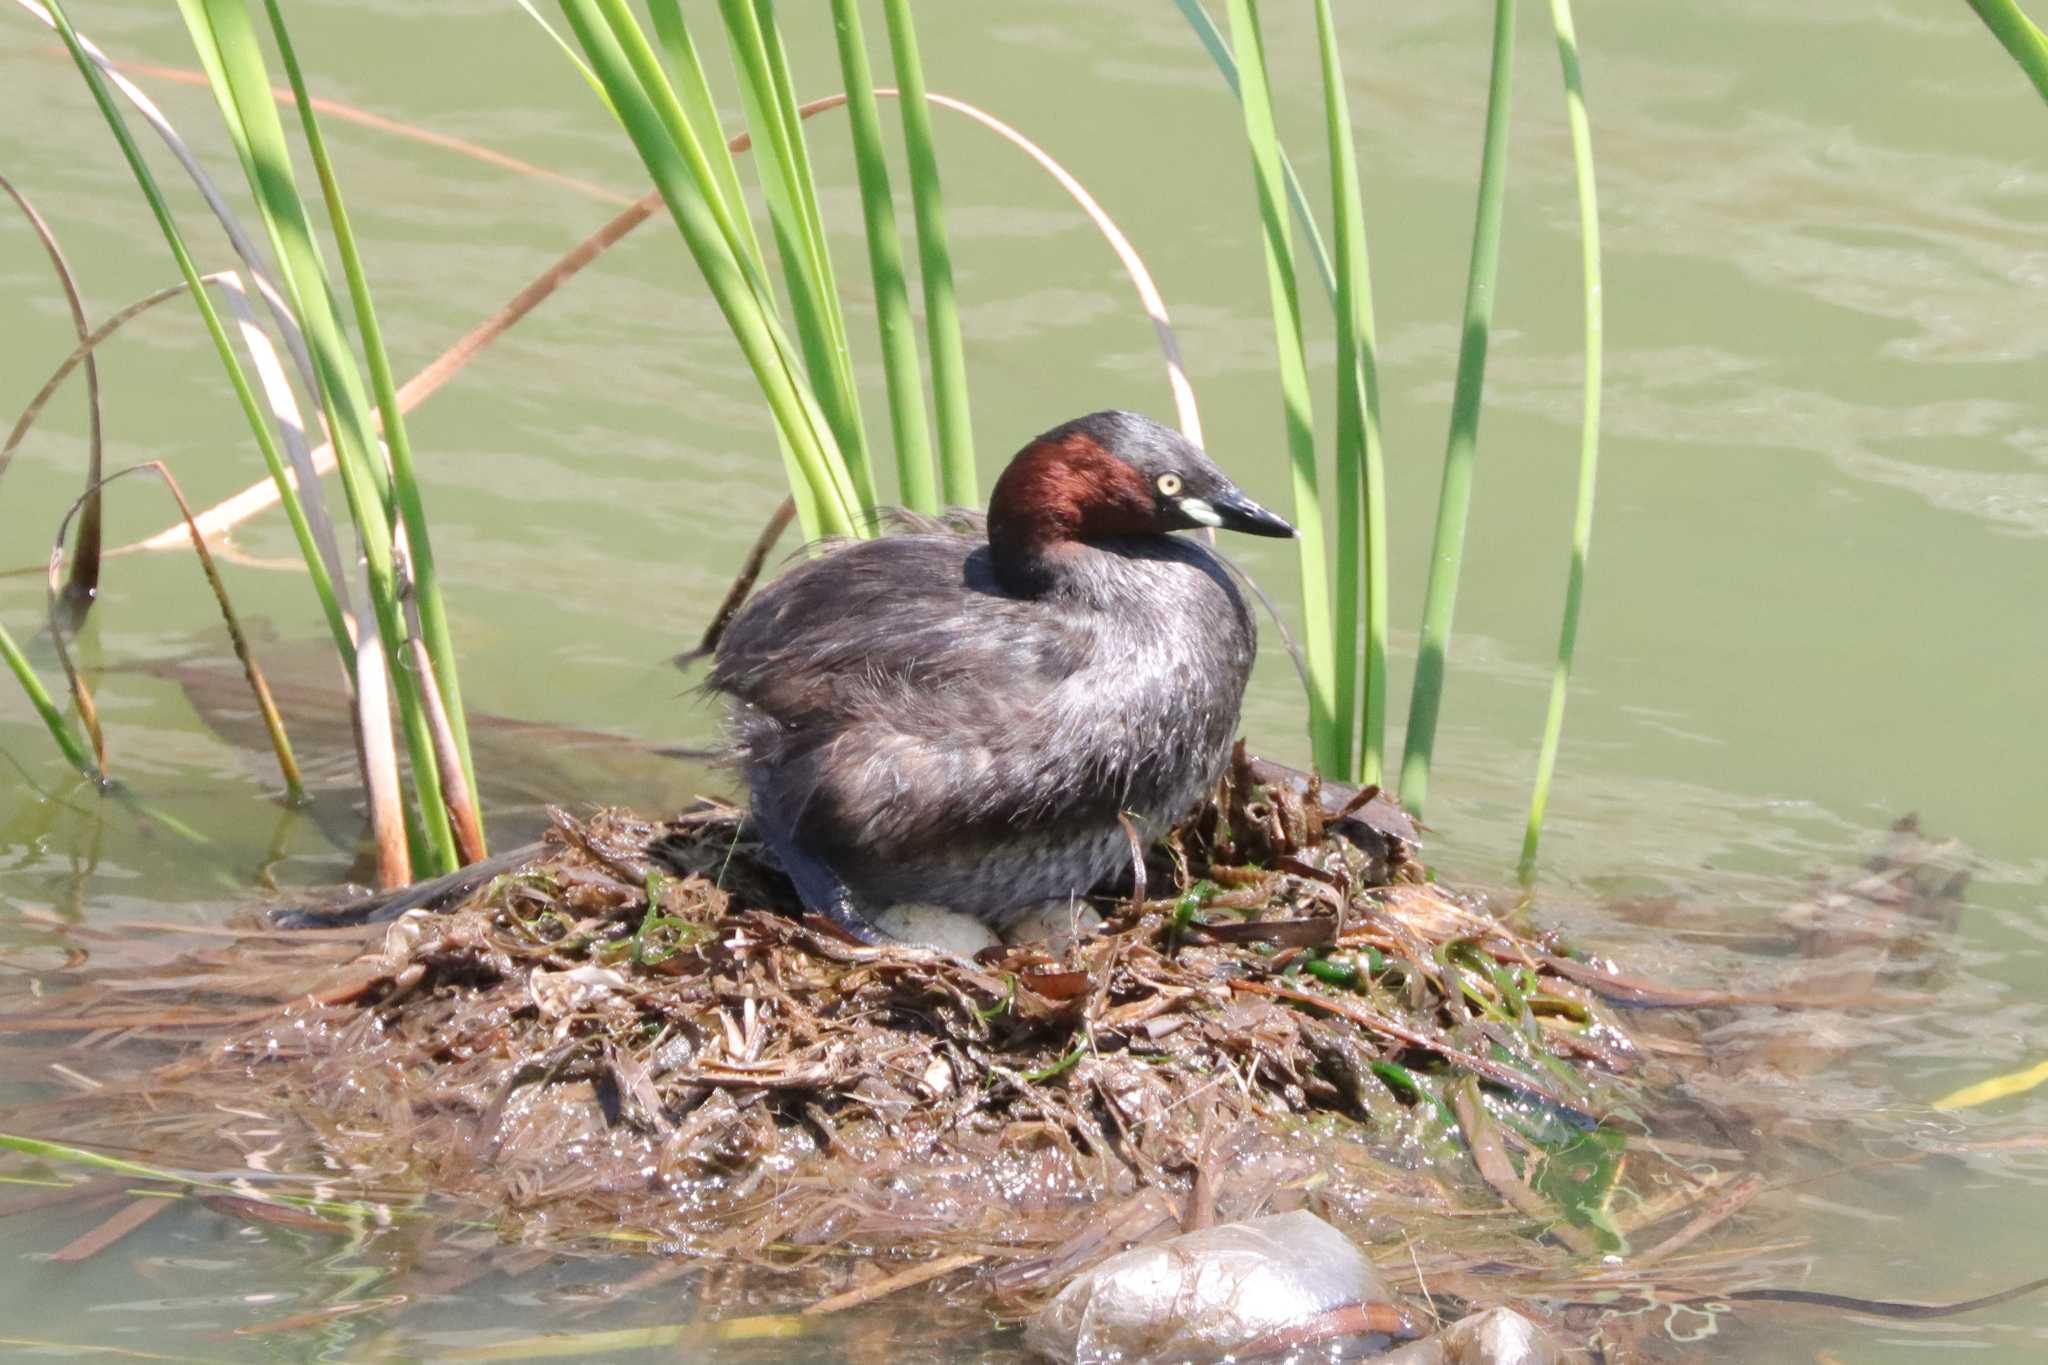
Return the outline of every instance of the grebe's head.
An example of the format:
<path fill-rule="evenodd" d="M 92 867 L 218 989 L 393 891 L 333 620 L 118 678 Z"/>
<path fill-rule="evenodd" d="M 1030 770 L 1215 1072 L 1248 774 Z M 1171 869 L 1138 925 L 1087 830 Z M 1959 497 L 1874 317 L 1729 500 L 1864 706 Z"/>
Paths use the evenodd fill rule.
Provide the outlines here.
<path fill-rule="evenodd" d="M 1251 501 L 1198 447 L 1176 432 L 1132 411 L 1103 411 L 1070 421 L 1035 438 L 1012 459 L 991 494 L 988 518 L 990 543 L 1006 579 L 1038 578 L 1044 559 L 1067 544 L 1102 537 L 1146 535 L 1206 527 L 1288 538 L 1298 533 L 1288 522 Z"/>

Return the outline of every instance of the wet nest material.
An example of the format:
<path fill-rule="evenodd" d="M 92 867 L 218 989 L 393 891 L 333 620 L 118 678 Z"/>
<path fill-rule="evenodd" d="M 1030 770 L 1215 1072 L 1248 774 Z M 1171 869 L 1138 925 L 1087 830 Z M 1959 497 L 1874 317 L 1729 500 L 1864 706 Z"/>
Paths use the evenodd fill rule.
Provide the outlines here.
<path fill-rule="evenodd" d="M 921 947 L 859 945 L 822 920 L 790 914 L 791 891 L 736 809 L 710 801 L 665 822 L 608 810 L 582 822 L 559 816 L 541 854 L 443 911 L 412 910 L 381 930 L 381 943 L 203 1065 L 233 1064 L 305 1119 L 331 1163 L 378 1184 L 416 1180 L 555 1230 L 624 1226 L 668 1248 L 802 1258 L 812 1249 L 971 1253 L 1003 1296 L 1028 1303 L 1096 1255 L 1166 1228 L 1316 1201 L 1381 1214 L 1457 1216 L 1466 1201 L 1429 1158 L 1457 1146 L 1508 1159 L 1601 1130 L 1640 1090 L 1645 1058 L 1599 995 L 1600 972 L 1425 879 L 1403 818 L 1382 799 L 1262 783 L 1242 756 L 1216 797 L 1158 849 L 1098 930 L 1067 944 L 988 948 L 972 960 Z M 1551 1222 L 1569 1247 L 1598 1240 L 1525 1185 L 1517 1218 Z"/>
<path fill-rule="evenodd" d="M 1783 915 L 1784 984 L 1743 992 L 1674 989 L 1633 977 L 1427 879 L 1405 816 L 1371 791 L 1327 790 L 1241 754 L 1215 797 L 1135 868 L 1098 929 L 1067 943 L 988 948 L 972 960 L 914 946 L 867 946 L 795 910 L 791 888 L 735 808 L 709 801 L 666 821 L 612 811 L 556 821 L 534 855 L 448 904 L 370 926 L 254 930 L 171 964 L 106 971 L 14 1018 L 41 1037 L 86 1030 L 106 1068 L 116 1045 L 154 1057 L 128 1085 L 49 1103 L 40 1120 L 74 1140 L 148 1146 L 205 1171 L 231 1146 L 254 1171 L 323 1172 L 320 1188 L 365 1190 L 394 1211 L 424 1201 L 457 1212 L 462 1266 L 490 1247 L 662 1252 L 622 1295 L 701 1265 L 699 1302 L 714 1314 L 778 1303 L 840 1308 L 925 1285 L 923 1307 L 971 1337 L 984 1307 L 1021 1316 L 1110 1252 L 1221 1221 L 1309 1207 L 1370 1249 L 1418 1319 L 1509 1302 L 1608 1359 L 1672 1356 L 1671 1310 L 1769 1296 L 1803 1269 L 1798 1245 L 1728 1235 L 1799 1159 L 1803 1121 L 1781 1081 L 1822 1065 L 1726 1041 L 1730 1021 L 1842 1018 L 1925 982 L 1927 940 L 1951 918 L 1961 882 L 1908 823 L 1866 872 Z"/>

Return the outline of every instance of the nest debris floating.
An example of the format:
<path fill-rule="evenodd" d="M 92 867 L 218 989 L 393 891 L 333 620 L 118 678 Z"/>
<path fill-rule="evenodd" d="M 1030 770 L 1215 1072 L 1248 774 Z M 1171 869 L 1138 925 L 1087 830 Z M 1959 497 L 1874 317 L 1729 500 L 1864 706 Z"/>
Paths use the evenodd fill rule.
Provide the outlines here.
<path fill-rule="evenodd" d="M 258 1128 L 266 1169 L 333 1172 L 387 1200 L 412 1192 L 460 1207 L 505 1248 L 646 1245 L 685 1263 L 731 1266 L 699 1289 L 704 1311 L 771 1302 L 845 1305 L 926 1282 L 978 1291 L 935 1300 L 975 1332 L 978 1302 L 1022 1314 L 1105 1255 L 1177 1230 L 1309 1206 L 1364 1245 L 1396 1248 L 1381 1269 L 1434 1315 L 1509 1301 L 1577 1342 L 1653 1331 L 1643 1301 L 1702 1300 L 1793 1268 L 1720 1235 L 1764 1189 L 1750 1126 L 1698 1096 L 1712 1063 L 1690 1011 L 1793 1002 L 1771 995 L 1673 990 L 1626 978 L 1427 879 L 1399 810 L 1368 792 L 1346 799 L 1241 754 L 1215 797 L 1161 844 L 1097 933 L 1064 946 L 992 947 L 971 960 L 915 946 L 867 946 L 796 910 L 792 890 L 736 809 L 710 800 L 666 821 L 606 810 L 580 822 L 560 815 L 538 855 L 443 911 L 411 911 L 387 925 L 267 934 L 156 972 L 184 1004 L 120 1015 L 134 1044 L 179 1043 L 125 1096 L 161 1139 L 173 1114 L 193 1169 L 219 1168 L 222 1111 L 295 1117 Z M 1856 914 L 1875 900 L 1941 911 L 1958 888 L 1927 882 L 1911 847 L 1842 893 Z M 105 996 L 81 986 L 38 1026 L 108 1027 Z M 119 1142 L 121 1112 L 97 1101 L 93 1119 L 71 1106 L 71 1135 Z M 234 1009 L 209 1016 L 192 1008 L 194 986 Z M 1623 1026 L 1612 1004 L 1668 1007 Z M 1633 1240 L 1638 1250 L 1617 1270 L 1599 1256 Z"/>
<path fill-rule="evenodd" d="M 1425 879 L 1397 820 L 1360 821 L 1370 793 L 1334 808 L 1321 792 L 1257 783 L 1258 761 L 1240 758 L 1217 796 L 1154 852 L 1154 865 L 1098 932 L 1052 954 L 1042 945 L 990 948 L 972 960 L 909 945 L 858 945 L 821 920 L 790 915 L 791 891 L 736 809 L 710 801 L 665 822 L 604 810 L 584 823 L 558 816 L 543 856 L 442 912 L 411 911 L 383 929 L 382 943 L 270 1021 L 216 1051 L 306 1119 L 332 1164 L 386 1181 L 405 1175 L 557 1228 L 629 1226 L 670 1248 L 750 1252 L 810 1248 L 970 1251 L 997 1264 L 990 1283 L 1016 1303 L 1053 1291 L 1078 1263 L 1132 1239 L 1107 1213 L 1076 1241 L 1075 1212 L 1125 1202 L 1194 1223 L 1294 1199 L 1335 1146 L 1347 1149 L 1330 1197 L 1449 1210 L 1456 1195 L 1412 1159 L 1462 1127 L 1452 1087 L 1461 1076 L 1549 1124 L 1595 1128 L 1643 1060 L 1594 990 L 1556 971 L 1558 944 L 1524 934 Z"/>

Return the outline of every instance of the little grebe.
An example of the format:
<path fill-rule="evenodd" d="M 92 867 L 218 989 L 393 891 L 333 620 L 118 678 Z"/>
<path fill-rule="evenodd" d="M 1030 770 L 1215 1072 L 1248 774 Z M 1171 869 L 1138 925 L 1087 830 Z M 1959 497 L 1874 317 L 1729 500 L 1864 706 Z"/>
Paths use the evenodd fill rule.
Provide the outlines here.
<path fill-rule="evenodd" d="M 1024 446 L 996 483 L 986 518 L 917 523 L 910 532 L 846 544 L 794 567 L 750 601 L 724 631 L 708 686 L 733 698 L 737 746 L 758 829 L 780 858 L 807 905 L 872 942 L 883 937 L 869 917 L 896 903 L 938 904 L 1000 929 L 1039 904 L 1083 896 L 1130 855 L 1121 815 L 1149 842 L 1191 809 L 1219 777 L 1233 741 L 1257 640 L 1252 616 L 1216 555 L 1173 531 L 1212 526 L 1270 536 L 1294 536 L 1290 524 L 1251 501 L 1191 441 L 1143 416 L 1111 410 L 1064 423 Z"/>

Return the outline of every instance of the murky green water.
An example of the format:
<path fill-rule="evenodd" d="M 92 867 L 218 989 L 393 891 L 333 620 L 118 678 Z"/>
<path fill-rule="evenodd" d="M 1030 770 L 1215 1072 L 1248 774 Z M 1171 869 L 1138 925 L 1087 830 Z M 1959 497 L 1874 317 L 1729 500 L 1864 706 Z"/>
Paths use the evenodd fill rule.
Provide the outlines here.
<path fill-rule="evenodd" d="M 1744 965 L 1716 934 L 1662 935 L 1625 925 L 1605 904 L 1626 894 L 1723 907 L 1729 929 L 1766 921 L 1818 870 L 1841 871 L 1902 811 L 1969 845 L 1976 873 L 1937 1006 L 1869 1025 L 1866 1049 L 1819 1085 L 1913 1133 L 1998 1139 L 2048 1130 L 2048 1089 L 1953 1118 L 1929 1115 L 1927 1099 L 2046 1055 L 2042 683 L 2048 664 L 2048 115 L 1961 5 L 1602 4 L 1580 13 L 1607 231 L 1608 442 L 1581 668 L 1549 838 L 1544 910 L 1585 938 L 1624 939 L 1646 971 L 1703 983 Z M 704 744 L 716 721 L 662 660 L 698 630 L 778 492 L 772 445 L 747 377 L 670 227 L 657 221 L 564 290 L 413 417 L 475 709 L 661 743 Z M 1270 506 L 1288 502 L 1265 290 L 1234 107 L 1169 4 L 1045 0 L 1028 7 L 924 6 L 929 81 L 1027 129 L 1092 187 L 1150 261 L 1178 323 L 1215 455 Z M 183 558 L 115 561 L 91 640 L 117 770 L 150 802 L 211 841 L 199 852 L 77 789 L 10 688 L 0 693 L 0 951 L 8 971 L 50 964 L 25 916 L 217 922 L 267 876 L 323 884 L 347 874 L 345 789 L 311 819 L 281 813 L 264 752 L 201 720 L 171 663 L 228 657 L 198 575 Z M 1525 6 L 1506 258 L 1474 521 L 1432 817 L 1435 861 L 1454 879 L 1487 883 L 1510 868 L 1552 649 L 1577 436 L 1577 250 L 1555 60 L 1540 7 Z M 1346 16 L 1375 265 L 1393 482 L 1397 620 L 1413 623 L 1443 435 L 1483 98 L 1485 6 Z M 1045 178 L 980 130 L 941 122 L 985 477 L 1031 432 L 1101 405 L 1170 409 L 1148 328 L 1111 257 Z M 7 1221 L 0 1335 L 193 1356 L 347 1354 L 342 1332 L 235 1346 L 211 1334 L 324 1302 L 351 1282 L 345 1254 L 196 1215 L 164 1217 L 80 1269 L 37 1259 L 87 1225 L 24 1215 Z M 412 4 L 295 4 L 300 44 L 324 93 L 626 192 L 637 188 L 631 151 L 529 19 L 496 0 Z M 388 136 L 330 123 L 401 370 L 410 373 L 613 211 L 591 197 Z M 2038 1150 L 1909 1166 L 1781 1203 L 1770 1231 L 1812 1240 L 1812 1286 L 1880 1297 L 1964 1298 L 2048 1271 L 2048 1167 Z M 37 26 L 11 10 L 0 22 L 0 166 L 54 221 L 99 315 L 175 276 L 82 87 Z M 165 457 L 201 503 L 254 479 L 258 464 L 190 310 L 166 308 L 105 353 L 111 464 Z M 1913 1327 L 1787 1317 L 1744 1342 L 1745 1359 L 1914 1361 L 1944 1350 L 2015 1362 L 2048 1352 L 2048 1304 Z M 526 730 L 489 743 L 505 803 L 676 800 L 707 779 L 687 766 Z M 242 611 L 270 622 L 290 720 L 344 777 L 311 596 L 293 574 L 231 568 Z M 9 216 L 0 243 L 0 409 L 11 416 L 69 345 L 69 324 L 34 242 Z M 0 509 L 0 568 L 38 563 L 78 480 L 84 418 L 67 394 L 9 472 Z M 482 1281 L 399 1331 L 399 1352 L 557 1326 L 574 1284 Z M 80 0 L 74 18 L 116 56 L 190 65 L 174 11 L 135 0 Z M 1305 15 L 1268 7 L 1286 122 L 1309 184 L 1322 173 Z M 1283 656 L 1268 650 L 1245 724 L 1266 749 L 1300 756 L 1300 702 Z M 827 115 L 812 133 L 835 223 L 858 224 L 843 125 Z M 144 77 L 174 119 L 230 168 L 203 92 Z M 804 91 L 834 89 L 826 31 L 788 8 Z M 133 483 L 113 503 L 119 541 L 165 524 L 162 498 Z M 40 577 L 0 579 L 0 610 L 19 639 L 36 632 Z M 1234 547 L 1286 606 L 1293 563 L 1284 546 Z M 291 554 L 275 516 L 237 539 L 255 560 Z M 656 1292 L 605 1323 L 673 1320 Z M 858 238 L 840 238 L 841 278 L 865 293 Z M 211 711 L 243 703 L 201 685 Z"/>

